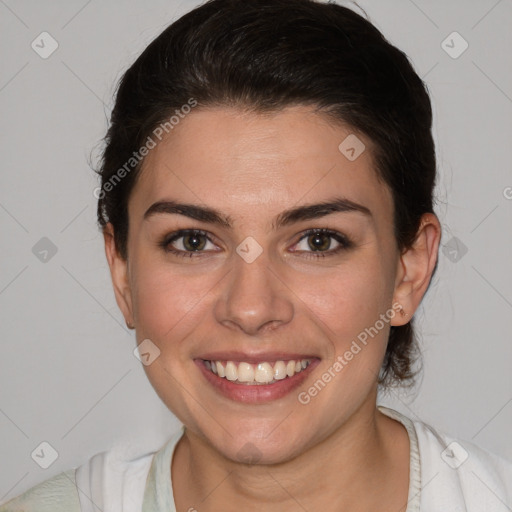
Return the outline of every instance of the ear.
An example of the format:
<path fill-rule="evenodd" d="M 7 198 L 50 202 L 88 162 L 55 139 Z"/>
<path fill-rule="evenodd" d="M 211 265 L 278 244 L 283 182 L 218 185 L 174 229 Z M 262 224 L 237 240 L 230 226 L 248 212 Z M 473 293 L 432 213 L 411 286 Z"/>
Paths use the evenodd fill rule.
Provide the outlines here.
<path fill-rule="evenodd" d="M 391 325 L 398 326 L 409 322 L 420 303 L 427 289 L 436 265 L 441 235 L 441 228 L 440 223 L 436 215 L 432 213 L 425 213 L 422 217 L 416 238 L 412 247 L 403 252 L 400 256 L 395 284 L 394 299 L 393 304 L 398 303 L 402 308 L 402 314 L 396 314 L 391 321 Z"/>
<path fill-rule="evenodd" d="M 122 258 L 118 252 L 115 244 L 113 224 L 109 223 L 104 228 L 103 233 L 105 245 L 105 251 L 110 270 L 115 296 L 117 304 L 122 312 L 128 327 L 133 328 L 134 324 L 133 315 L 131 291 L 128 272 L 128 261 Z"/>

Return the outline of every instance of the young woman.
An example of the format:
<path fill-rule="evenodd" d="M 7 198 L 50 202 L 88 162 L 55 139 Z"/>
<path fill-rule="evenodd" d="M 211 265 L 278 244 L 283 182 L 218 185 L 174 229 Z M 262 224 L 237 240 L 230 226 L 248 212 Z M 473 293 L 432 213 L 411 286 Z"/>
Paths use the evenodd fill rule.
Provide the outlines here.
<path fill-rule="evenodd" d="M 359 14 L 341 6 L 307 0 L 211 0 L 182 17 L 152 42 L 121 79 L 101 165 L 98 214 L 117 302 L 129 326 L 134 328 L 146 374 L 158 395 L 184 425 L 159 451 L 123 462 L 109 452 L 96 455 L 84 466 L 62 473 L 0 507 L 0 511 L 217 511 L 221 510 L 308 511 L 500 511 L 512 508 L 512 465 L 501 458 L 377 404 L 377 388 L 412 382 L 416 352 L 412 318 L 427 290 L 436 267 L 441 228 L 432 206 L 436 169 L 429 95 L 405 55 Z"/>

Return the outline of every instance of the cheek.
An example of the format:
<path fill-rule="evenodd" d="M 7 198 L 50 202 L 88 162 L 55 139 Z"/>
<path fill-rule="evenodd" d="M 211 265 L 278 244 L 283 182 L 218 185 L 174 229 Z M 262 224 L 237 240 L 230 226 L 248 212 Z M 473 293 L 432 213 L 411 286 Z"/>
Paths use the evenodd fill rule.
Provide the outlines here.
<path fill-rule="evenodd" d="M 301 279 L 296 286 L 299 296 L 318 319 L 322 321 L 332 332 L 337 334 L 340 340 L 346 339 L 346 335 L 352 335 L 374 323 L 379 319 L 379 315 L 385 312 L 390 306 L 392 290 L 384 275 L 382 270 L 375 265 L 365 265 L 363 266 L 352 266 L 345 268 L 340 267 L 328 275 L 315 277 L 315 279 Z"/>
<path fill-rule="evenodd" d="M 395 313 L 391 308 L 393 288 L 388 277 L 377 258 L 372 257 L 359 265 L 341 266 L 324 278 L 318 277 L 314 280 L 303 280 L 300 284 L 300 296 L 311 313 L 312 321 L 318 323 L 329 341 L 330 347 L 323 369 L 326 379 L 332 379 L 335 383 L 330 392 L 348 400 L 349 396 L 355 397 L 359 392 L 367 392 L 378 375 L 386 349 L 391 319 Z M 326 393 L 324 399 L 331 394 Z"/>
<path fill-rule="evenodd" d="M 168 351 L 173 350 L 181 339 L 185 338 L 187 334 L 197 323 L 206 302 L 205 295 L 209 288 L 204 279 L 200 280 L 182 276 L 159 264 L 152 264 L 147 261 L 137 267 L 134 273 L 135 281 L 133 302 L 135 314 L 142 335 L 153 340 L 162 351 Z"/>
<path fill-rule="evenodd" d="M 192 396 L 200 396 L 196 393 L 183 393 L 183 385 L 194 371 L 192 362 L 188 356 L 187 346 L 193 332 L 205 317 L 205 307 L 211 307 L 205 294 L 212 285 L 207 286 L 204 280 L 181 276 L 158 264 L 152 265 L 146 262 L 137 268 L 134 290 L 134 310 L 138 325 L 137 330 L 138 343 L 145 339 L 150 339 L 159 349 L 158 357 L 150 364 L 143 366 L 146 376 L 158 395 L 170 410 L 179 417 L 181 421 L 190 425 L 194 423 L 194 414 L 189 413 L 198 406 Z"/>

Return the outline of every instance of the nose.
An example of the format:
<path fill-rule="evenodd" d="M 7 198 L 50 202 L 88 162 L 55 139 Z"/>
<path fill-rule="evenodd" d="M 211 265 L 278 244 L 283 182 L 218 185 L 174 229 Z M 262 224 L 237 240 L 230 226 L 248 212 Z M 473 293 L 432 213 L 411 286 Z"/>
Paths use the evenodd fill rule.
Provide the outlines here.
<path fill-rule="evenodd" d="M 235 254 L 232 270 L 228 274 L 215 304 L 214 312 L 216 320 L 223 325 L 231 329 L 238 329 L 249 335 L 261 334 L 279 327 L 290 322 L 293 317 L 294 311 L 290 290 L 286 287 L 276 271 L 272 268 L 264 251 L 256 260 L 249 263 Z"/>

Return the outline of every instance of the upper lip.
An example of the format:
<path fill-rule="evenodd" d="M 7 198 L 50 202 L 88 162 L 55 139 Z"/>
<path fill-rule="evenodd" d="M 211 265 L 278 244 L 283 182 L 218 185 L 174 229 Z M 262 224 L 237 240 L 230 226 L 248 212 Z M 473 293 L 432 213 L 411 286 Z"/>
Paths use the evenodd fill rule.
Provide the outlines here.
<path fill-rule="evenodd" d="M 272 351 L 273 352 L 256 352 L 228 351 L 216 351 L 203 354 L 196 358 L 211 361 L 222 361 L 245 362 L 253 364 L 261 362 L 273 362 L 281 360 L 293 360 L 314 359 L 319 357 L 310 354 Z"/>

